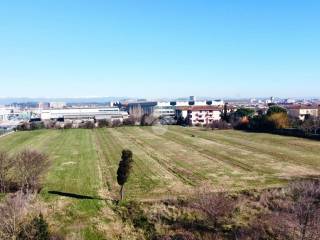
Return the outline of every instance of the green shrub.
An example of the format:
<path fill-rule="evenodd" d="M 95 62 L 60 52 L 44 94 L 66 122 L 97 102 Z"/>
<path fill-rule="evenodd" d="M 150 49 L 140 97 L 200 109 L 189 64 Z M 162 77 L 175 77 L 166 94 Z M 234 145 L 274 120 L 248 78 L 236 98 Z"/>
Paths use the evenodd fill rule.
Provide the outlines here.
<path fill-rule="evenodd" d="M 148 239 L 152 239 L 156 236 L 156 232 L 155 225 L 151 222 L 149 220 L 145 214 L 144 213 L 140 204 L 134 201 L 131 201 L 124 204 L 121 212 L 122 218 L 125 221 L 131 221 L 134 227 L 134 228 L 142 230 L 147 240 Z"/>
<path fill-rule="evenodd" d="M 49 240 L 50 238 L 50 236 L 47 223 L 44 219 L 42 214 L 40 214 L 40 215 L 36 217 L 28 224 L 24 227 L 22 229 L 18 236 L 17 240 L 31 240 L 29 239 L 36 240 Z"/>

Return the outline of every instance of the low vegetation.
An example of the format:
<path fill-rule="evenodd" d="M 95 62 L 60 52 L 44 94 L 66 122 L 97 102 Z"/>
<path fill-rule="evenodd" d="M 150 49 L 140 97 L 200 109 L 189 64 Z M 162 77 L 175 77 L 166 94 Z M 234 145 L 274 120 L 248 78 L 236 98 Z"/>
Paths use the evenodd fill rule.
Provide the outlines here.
<path fill-rule="evenodd" d="M 234 193 L 217 192 L 213 193 L 207 192 L 202 193 L 194 198 L 188 199 L 184 202 L 178 201 L 167 203 L 169 209 L 176 209 L 169 214 L 161 213 L 160 222 L 166 219 L 167 228 L 166 233 L 157 239 L 225 239 L 232 240 L 261 239 L 294 240 L 315 240 L 320 238 L 319 215 L 320 208 L 319 197 L 319 181 L 303 181 L 301 182 L 293 182 L 286 188 Z M 148 212 L 146 213 L 152 220 L 152 213 Z"/>

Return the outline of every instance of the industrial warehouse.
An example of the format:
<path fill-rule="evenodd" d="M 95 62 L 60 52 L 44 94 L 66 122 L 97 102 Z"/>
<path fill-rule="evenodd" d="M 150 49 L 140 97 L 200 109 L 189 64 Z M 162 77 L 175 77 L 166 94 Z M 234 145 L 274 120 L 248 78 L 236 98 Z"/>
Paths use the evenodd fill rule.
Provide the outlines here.
<path fill-rule="evenodd" d="M 40 116 L 41 120 L 95 120 L 99 120 L 103 119 L 108 120 L 117 120 L 124 121 L 122 120 L 128 118 L 128 113 L 125 111 L 120 111 L 120 109 L 116 107 L 110 107 L 108 108 L 81 108 L 59 109 L 49 109 L 41 110 L 40 112 Z"/>

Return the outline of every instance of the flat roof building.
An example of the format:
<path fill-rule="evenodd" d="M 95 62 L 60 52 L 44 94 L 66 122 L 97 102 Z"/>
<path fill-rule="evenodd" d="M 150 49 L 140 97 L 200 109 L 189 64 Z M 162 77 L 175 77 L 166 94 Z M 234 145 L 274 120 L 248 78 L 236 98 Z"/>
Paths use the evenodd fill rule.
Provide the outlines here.
<path fill-rule="evenodd" d="M 168 102 L 162 101 L 148 101 L 138 102 L 128 103 L 127 105 L 127 109 L 130 114 L 132 112 L 136 109 L 140 108 L 142 112 L 142 114 L 153 114 L 157 116 L 164 117 L 174 117 L 176 113 L 176 109 L 179 107 L 200 106 L 223 106 L 225 101 L 221 100 L 217 100 L 199 101 L 195 101 L 194 102 L 195 98 L 193 98 L 189 100 L 191 101 L 172 101 Z"/>
<path fill-rule="evenodd" d="M 40 115 L 42 120 L 55 120 L 59 119 L 70 120 L 88 120 L 93 119 L 98 120 L 102 119 L 111 120 L 117 119 L 122 120 L 128 117 L 128 113 L 124 111 L 120 111 L 119 108 L 115 107 L 110 107 L 108 108 L 80 108 L 58 109 L 49 109 L 41 110 Z"/>

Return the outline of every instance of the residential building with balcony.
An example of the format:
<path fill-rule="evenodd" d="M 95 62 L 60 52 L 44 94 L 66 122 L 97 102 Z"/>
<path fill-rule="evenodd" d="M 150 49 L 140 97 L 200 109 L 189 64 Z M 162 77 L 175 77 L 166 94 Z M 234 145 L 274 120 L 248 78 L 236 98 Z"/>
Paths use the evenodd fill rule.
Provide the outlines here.
<path fill-rule="evenodd" d="M 318 105 L 286 105 L 288 106 L 284 106 L 287 110 L 288 111 L 288 115 L 292 117 L 298 118 L 303 121 L 305 120 L 307 116 L 318 117 L 319 117 L 319 110 L 320 106 Z"/>
<path fill-rule="evenodd" d="M 187 120 L 187 122 L 191 125 L 204 125 L 211 124 L 212 122 L 221 120 L 221 116 L 224 110 L 224 107 L 220 106 L 213 106 L 207 105 L 209 106 L 187 106 L 177 107 L 176 110 L 176 116 L 178 117 L 182 117 Z M 233 109 L 229 107 L 228 107 L 227 111 L 229 112 Z"/>

